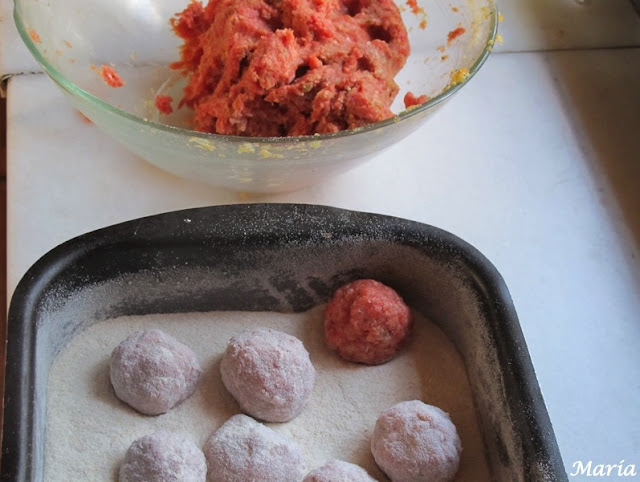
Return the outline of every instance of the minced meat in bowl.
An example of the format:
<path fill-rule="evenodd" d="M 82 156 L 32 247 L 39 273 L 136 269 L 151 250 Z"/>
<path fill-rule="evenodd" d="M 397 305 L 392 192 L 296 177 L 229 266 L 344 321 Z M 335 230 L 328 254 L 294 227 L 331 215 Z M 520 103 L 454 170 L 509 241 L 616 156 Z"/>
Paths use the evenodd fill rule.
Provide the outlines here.
<path fill-rule="evenodd" d="M 248 9 L 245 16 L 212 30 L 206 27 L 189 0 L 118 0 L 103 2 L 98 0 L 42 2 L 37 0 L 15 0 L 14 16 L 19 32 L 34 57 L 82 115 L 134 153 L 165 170 L 182 177 L 241 192 L 279 192 L 300 189 L 355 167 L 416 130 L 443 102 L 469 82 L 490 54 L 496 34 L 498 17 L 494 0 L 454 0 L 445 4 L 437 0 L 413 0 L 375 3 L 362 0 L 308 0 L 250 1 L 241 3 Z M 247 54 L 236 57 L 235 75 L 253 74 L 253 83 L 222 79 L 239 93 L 219 111 L 213 108 L 218 100 L 192 87 L 199 82 L 215 87 L 214 77 L 193 78 L 202 74 L 189 53 L 188 10 L 193 21 L 191 33 L 203 29 L 214 43 L 228 40 L 230 25 L 250 30 L 266 20 L 270 33 L 243 31 L 251 44 Z M 217 10 L 213 23 L 223 21 L 224 4 L 233 4 L 235 0 L 200 3 L 203 12 Z M 226 43 L 227 50 L 211 57 L 205 73 L 231 51 L 234 44 Z M 301 19 L 308 25 L 311 17 L 314 31 L 302 32 Z M 231 75 L 222 64 L 216 76 Z M 404 29 L 400 28 L 393 11 L 401 18 Z M 256 17 L 260 8 L 272 11 Z M 224 15 L 242 10 L 229 7 Z M 335 10 L 356 22 L 335 15 Z M 197 112 L 202 103 L 205 114 Z"/>

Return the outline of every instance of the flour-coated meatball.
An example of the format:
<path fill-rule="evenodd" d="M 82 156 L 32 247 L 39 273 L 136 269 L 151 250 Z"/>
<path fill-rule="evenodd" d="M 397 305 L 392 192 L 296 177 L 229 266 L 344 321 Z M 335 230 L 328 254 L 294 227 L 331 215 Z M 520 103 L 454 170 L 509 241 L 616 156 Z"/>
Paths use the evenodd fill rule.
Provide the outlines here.
<path fill-rule="evenodd" d="M 302 482 L 377 482 L 361 467 L 351 463 L 340 460 L 331 460 L 322 466 L 309 472 Z"/>
<path fill-rule="evenodd" d="M 371 451 L 378 466 L 395 482 L 443 482 L 452 480 L 457 472 L 462 446 L 455 426 L 447 413 L 437 407 L 426 404 L 418 400 L 399 403 L 382 412 L 377 419 L 371 441 Z"/>
<path fill-rule="evenodd" d="M 204 453 L 207 461 L 209 473 L 209 482 L 245 482 L 250 481 L 273 482 L 299 482 L 304 477 L 304 466 L 302 453 L 298 445 L 293 441 L 266 426 L 243 414 L 238 414 L 230 418 L 217 430 L 213 433 L 204 446 Z"/>
<path fill-rule="evenodd" d="M 110 363 L 110 379 L 117 397 L 141 413 L 149 415 L 158 415 L 166 412 L 187 398 L 194 392 L 201 373 L 201 368 L 195 355 L 191 349 L 159 329 L 151 329 L 134 333 L 121 342 L 112 352 Z"/>
<path fill-rule="evenodd" d="M 207 471 L 206 461 L 202 450 L 189 438 L 181 434 L 162 431 L 136 439 L 127 450 L 124 461 L 121 466 L 119 476 L 119 482 L 205 482 Z"/>
<path fill-rule="evenodd" d="M 394 357 L 409 334 L 411 326 L 411 317 L 410 310 L 396 291 L 380 282 L 370 279 L 362 279 L 347 284 L 337 289 L 326 304 L 324 318 L 324 331 L 327 344 L 346 360 L 373 365 L 384 363 Z"/>
<path fill-rule="evenodd" d="M 270 422 L 285 422 L 291 420 L 302 411 L 310 396 L 315 380 L 315 370 L 310 360 L 309 355 L 302 342 L 293 336 L 277 330 L 258 328 L 245 330 L 230 340 L 223 356 L 220 367 L 223 383 L 245 413 L 258 419 Z"/>

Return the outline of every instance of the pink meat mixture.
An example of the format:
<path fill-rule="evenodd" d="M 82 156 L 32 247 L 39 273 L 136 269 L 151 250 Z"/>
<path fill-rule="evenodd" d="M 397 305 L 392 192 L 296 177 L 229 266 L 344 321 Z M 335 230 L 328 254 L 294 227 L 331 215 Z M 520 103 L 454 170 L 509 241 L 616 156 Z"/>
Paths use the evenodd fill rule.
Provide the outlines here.
<path fill-rule="evenodd" d="M 362 279 L 347 284 L 336 290 L 329 300 L 325 309 L 324 326 L 325 338 L 329 347 L 336 350 L 339 355 L 347 360 L 372 365 L 384 363 L 395 356 L 410 333 L 411 325 L 411 314 L 409 308 L 395 290 L 375 280 L 369 279 Z"/>
<path fill-rule="evenodd" d="M 362 126 L 394 116 L 389 108 L 399 89 L 393 78 L 403 66 L 409 54 L 408 36 L 398 9 L 392 0 L 210 0 L 206 7 L 195 0 L 172 20 L 173 29 L 184 41 L 181 50 L 181 60 L 171 65 L 189 78 L 180 104 L 195 109 L 195 128 L 200 131 L 243 136 L 289 136 L 328 133 Z"/>

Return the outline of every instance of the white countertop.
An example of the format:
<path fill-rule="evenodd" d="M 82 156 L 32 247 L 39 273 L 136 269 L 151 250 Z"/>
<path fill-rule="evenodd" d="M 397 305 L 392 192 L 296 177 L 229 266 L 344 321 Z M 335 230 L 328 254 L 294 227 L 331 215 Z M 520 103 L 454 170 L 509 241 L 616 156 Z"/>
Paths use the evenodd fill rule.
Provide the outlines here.
<path fill-rule="evenodd" d="M 640 273 L 640 81 L 640 22 L 627 2 L 594 2 L 590 6 L 604 19 L 595 41 L 580 40 L 580 29 L 566 27 L 572 42 L 560 46 L 569 50 L 494 54 L 475 78 L 419 131 L 363 166 L 334 179 L 300 192 L 247 198 L 168 175 L 125 151 L 81 119 L 44 74 L 14 76 L 8 83 L 8 218 L 8 295 L 29 266 L 52 247 L 83 232 L 141 216 L 190 207 L 241 202 L 304 202 L 388 214 L 420 221 L 446 229 L 474 245 L 492 261 L 504 277 L 514 301 L 568 474 L 576 461 L 597 464 L 635 464 L 640 475 Z M 529 5 L 523 0 L 506 5 L 516 26 L 532 22 L 531 13 L 553 8 L 548 0 L 526 10 L 518 10 L 514 4 Z M 525 35 L 520 50 L 536 50 L 536 39 L 556 19 Z M 557 0 L 560 18 L 576 3 Z M 615 18 L 628 27 L 624 35 L 613 28 Z M 597 15 L 583 22 L 593 24 Z"/>

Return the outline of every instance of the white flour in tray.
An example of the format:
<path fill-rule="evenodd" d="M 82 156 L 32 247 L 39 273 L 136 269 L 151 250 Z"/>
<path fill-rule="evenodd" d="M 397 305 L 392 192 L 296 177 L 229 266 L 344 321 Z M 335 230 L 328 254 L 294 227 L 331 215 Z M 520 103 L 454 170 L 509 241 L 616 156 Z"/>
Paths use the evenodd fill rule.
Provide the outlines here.
<path fill-rule="evenodd" d="M 202 446 L 211 433 L 233 414 L 239 413 L 238 406 L 222 385 L 219 370 L 220 359 L 229 338 L 246 327 L 261 326 L 282 330 L 301 339 L 309 352 L 317 373 L 317 378 L 310 400 L 301 414 L 289 423 L 267 425 L 297 441 L 303 447 L 308 471 L 335 457 L 358 464 L 380 481 L 388 480 L 375 464 L 369 448 L 370 436 L 379 412 L 400 401 L 418 399 L 437 406 L 449 413 L 459 432 L 463 446 L 460 469 L 455 480 L 481 482 L 489 479 L 481 438 L 462 359 L 448 338 L 434 325 L 417 314 L 410 342 L 396 359 L 381 366 L 364 366 L 343 361 L 325 347 L 322 329 L 322 305 L 302 314 L 225 312 L 125 317 L 97 323 L 75 337 L 60 353 L 52 365 L 48 385 L 45 475 L 46 481 L 116 481 L 119 467 L 126 450 L 134 439 L 161 429 L 185 433 Z M 160 328 L 192 348 L 197 355 L 204 371 L 197 390 L 189 399 L 165 414 L 153 417 L 139 414 L 116 398 L 109 382 L 109 359 L 112 349 L 132 332 L 152 327 Z"/>

